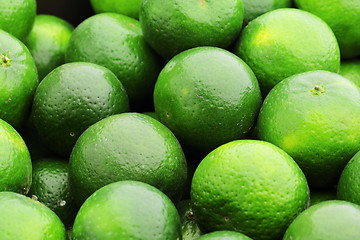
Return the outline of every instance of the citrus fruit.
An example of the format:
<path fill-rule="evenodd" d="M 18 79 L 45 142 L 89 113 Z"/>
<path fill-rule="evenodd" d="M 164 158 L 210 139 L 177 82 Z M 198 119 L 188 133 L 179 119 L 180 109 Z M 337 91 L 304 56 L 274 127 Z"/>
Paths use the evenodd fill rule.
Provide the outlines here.
<path fill-rule="evenodd" d="M 26 39 L 32 28 L 35 19 L 36 13 L 36 0 L 10 0 L 12 1 L 4 0 L 0 0 L 0 29 L 4 30 L 4 31 L 8 32 L 17 38 L 22 41 Z"/>
<path fill-rule="evenodd" d="M 111 239 L 134 240 L 152 240 L 167 239 L 172 240 L 181 239 L 181 230 L 179 216 L 174 205 L 168 197 L 156 188 L 144 183 L 133 181 L 120 181 L 105 186 L 97 191 L 86 200 L 76 217 L 73 229 L 73 235 L 74 239 L 99 239 L 104 240 Z"/>
<path fill-rule="evenodd" d="M 197 240 L 251 240 L 251 239 L 243 234 L 237 232 L 229 231 L 217 231 L 215 232 L 210 233 L 200 236 L 202 237 L 197 238 Z"/>
<path fill-rule="evenodd" d="M 340 70 L 339 74 L 347 78 L 352 81 L 359 87 L 360 87 L 360 60 L 355 60 L 351 61 L 345 61 L 341 63 Z"/>
<path fill-rule="evenodd" d="M 32 184 L 28 195 L 35 198 L 56 213 L 65 225 L 68 226 L 72 225 L 74 219 L 77 211 L 74 201 L 73 197 L 70 193 L 70 189 L 68 175 L 68 163 L 65 159 L 48 158 L 46 159 L 40 159 L 33 164 Z"/>
<path fill-rule="evenodd" d="M 159 122 L 151 117 L 137 113 L 124 113 L 108 117 L 96 123 L 87 129 L 80 137 L 76 143 L 70 158 L 69 173 L 71 186 L 76 190 L 75 195 L 77 201 L 82 202 L 98 189 L 110 183 L 122 180 L 134 180 L 144 182 L 157 187 L 175 201 L 181 197 L 181 192 L 186 180 L 186 161 L 183 152 L 179 143 L 171 131 Z"/>
<path fill-rule="evenodd" d="M 337 200 L 333 200 L 331 201 L 326 201 L 312 206 L 297 216 L 295 220 L 291 224 L 287 230 L 283 240 L 301 240 L 308 239 L 341 240 L 360 239 L 360 206 L 348 202 Z"/>
<path fill-rule="evenodd" d="M 321 202 L 327 201 L 329 200 L 333 200 L 337 199 L 336 192 L 336 190 L 322 190 L 316 189 L 310 191 L 310 206 L 317 204 Z"/>
<path fill-rule="evenodd" d="M 25 239 L 38 240 L 42 239 L 53 240 L 66 240 L 66 233 L 65 228 L 58 216 L 43 204 L 37 201 L 20 194 L 4 191 L 6 192 L 0 192 L 0 239 L 4 240 Z"/>
<path fill-rule="evenodd" d="M 341 56 L 344 58 L 350 58 L 360 56 L 360 31 L 359 27 L 360 17 L 360 2 L 356 0 L 294 0 L 297 6 L 302 9 L 310 12 L 324 20 L 331 28 L 335 34 L 337 38 L 340 48 Z"/>
<path fill-rule="evenodd" d="M 73 28 L 69 23 L 55 16 L 49 15 L 38 15 L 35 19 L 34 25 L 25 43 L 33 57 L 35 61 L 38 71 L 39 79 L 41 80 L 51 71 L 57 67 L 65 63 L 65 51 L 72 32 Z"/>
<path fill-rule="evenodd" d="M 155 111 L 160 119 L 178 138 L 184 147 L 206 154 L 217 147 L 227 142 L 244 137 L 254 123 L 261 105 L 261 94 L 257 80 L 253 72 L 240 58 L 225 50 L 213 47 L 199 47 L 182 52 L 169 61 L 160 74 L 155 86 L 154 95 L 154 101 Z"/>
<path fill-rule="evenodd" d="M 143 112 L 142 114 L 149 116 L 159 121 L 160 121 L 160 120 L 156 113 L 154 112 Z"/>
<path fill-rule="evenodd" d="M 26 119 L 28 114 L 35 89 L 37 87 L 38 83 L 37 71 L 35 63 L 29 51 L 23 43 L 9 34 L 1 30 L 0 31 L 0 118 L 6 121 L 14 127 L 19 128 Z"/>
<path fill-rule="evenodd" d="M 93 8 L 96 13 L 111 12 L 113 12 L 121 14 L 137 19 L 139 18 L 139 14 L 141 2 L 141 0 L 90 0 L 90 2 Z"/>
<path fill-rule="evenodd" d="M 167 59 L 169 59 L 181 52 L 188 49 L 201 46 L 212 46 L 225 48 L 234 42 L 241 30 L 244 16 L 244 12 L 242 0 L 225 0 L 221 1 L 213 0 L 198 0 L 194 1 L 186 0 L 169 0 L 165 1 L 159 0 L 144 0 L 141 5 L 140 12 L 140 21 L 143 31 L 145 39 L 157 53 Z"/>
<path fill-rule="evenodd" d="M 279 239 L 296 215 L 302 211 L 308 206 L 309 198 L 309 190 L 305 176 L 293 159 L 285 152 L 271 143 L 255 140 L 236 140 L 223 145 L 214 150 L 204 158 L 196 170 L 192 181 L 191 196 L 195 216 L 201 230 L 207 232 L 212 231 L 227 230 L 240 232 L 256 240 Z"/>
<path fill-rule="evenodd" d="M 180 218 L 182 234 L 182 240 L 194 240 L 199 238 L 202 233 L 198 226 L 196 221 L 195 220 L 194 212 L 193 212 L 190 200 L 184 200 L 180 202 L 179 202 L 177 206 L 178 211 Z"/>
<path fill-rule="evenodd" d="M 242 25 L 246 25 L 251 21 L 261 15 L 267 12 L 280 8 L 286 8 L 291 7 L 292 1 L 293 0 L 243 0 L 244 10 L 244 24 Z"/>
<path fill-rule="evenodd" d="M 339 180 L 338 186 L 337 189 L 337 195 L 339 199 L 341 199 L 358 204 L 359 206 L 360 204 L 360 178 L 359 174 L 360 166 L 360 152 L 356 153 L 358 154 L 355 154 L 346 166 L 343 171 Z"/>
<path fill-rule="evenodd" d="M 124 86 L 129 96 L 131 109 L 152 103 L 152 99 L 153 89 L 158 75 L 161 69 L 161 62 L 159 58 L 147 44 L 145 43 L 140 25 L 138 21 L 129 17 L 114 13 L 103 13 L 91 17 L 80 24 L 74 31 L 70 39 L 66 52 L 66 62 L 92 62 L 109 68 L 118 78 Z"/>
<path fill-rule="evenodd" d="M 254 72 L 259 81 L 260 87 L 264 95 L 268 93 L 272 87 L 287 77 L 299 73 L 315 70 L 325 70 L 333 72 L 338 72 L 340 65 L 340 57 L 339 48 L 334 34 L 326 23 L 314 15 L 305 11 L 294 9 L 279 9 L 266 13 L 255 19 L 243 30 L 238 42 L 235 47 L 234 51 L 239 56 L 247 63 Z"/>
<path fill-rule="evenodd" d="M 121 83 L 111 71 L 104 67 L 90 63 L 68 63 L 57 68 L 45 77 L 36 90 L 33 103 L 32 114 L 34 125 L 44 143 L 53 151 L 64 156 L 69 156 L 72 149 L 76 141 L 83 131 L 96 122 L 108 116 L 128 111 L 128 97 L 124 88 Z"/>
<path fill-rule="evenodd" d="M 258 132 L 260 139 L 273 143 L 291 155 L 305 173 L 310 186 L 315 187 L 321 187 L 328 186 L 337 182 L 342 170 L 353 155 L 360 150 L 360 108 L 360 89 L 353 83 L 347 79 L 337 74 L 324 71 L 313 71 L 292 76 L 284 80 L 274 87 L 265 99 L 258 118 Z"/>
<path fill-rule="evenodd" d="M 21 137 L 15 129 L 10 125 L 4 121 L 0 119 L 0 187 L 0 191 L 11 191 L 26 194 L 30 188 L 32 176 L 32 169 L 31 160 L 29 152 L 25 143 Z"/>

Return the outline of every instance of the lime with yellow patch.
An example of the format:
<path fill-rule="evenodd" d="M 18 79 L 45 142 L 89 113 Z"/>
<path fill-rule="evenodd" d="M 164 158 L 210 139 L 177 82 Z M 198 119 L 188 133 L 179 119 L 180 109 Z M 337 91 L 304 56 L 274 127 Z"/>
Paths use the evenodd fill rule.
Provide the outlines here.
<path fill-rule="evenodd" d="M 11 191 L 26 194 L 30 188 L 32 177 L 32 167 L 31 160 L 29 152 L 25 143 L 21 137 L 15 129 L 10 125 L 4 121 L 0 119 L 0 186 L 0 191 Z"/>
<path fill-rule="evenodd" d="M 17 129 L 19 129 L 26 120 L 29 112 L 34 92 L 38 84 L 38 79 L 36 65 L 29 51 L 23 43 L 8 33 L 0 30 L 0 118 L 7 122 Z"/>
<path fill-rule="evenodd" d="M 360 108 L 360 89 L 351 81 L 337 74 L 325 71 L 313 71 L 292 76 L 284 80 L 274 87 L 265 99 L 259 114 L 257 126 L 260 139 L 273 143 L 292 156 L 304 172 L 311 186 L 318 187 L 331 186 L 337 182 L 342 170 L 353 155 L 360 150 Z"/>
<path fill-rule="evenodd" d="M 259 81 L 262 92 L 265 95 L 279 82 L 292 75 L 308 71 L 319 70 L 325 70 L 333 72 L 338 72 L 340 67 L 340 53 L 338 44 L 334 34 L 327 24 L 324 21 L 312 14 L 298 9 L 289 9 L 279 9 L 266 13 L 252 21 L 242 32 L 237 44 L 234 49 L 234 52 L 247 63 L 254 72 Z"/>
<path fill-rule="evenodd" d="M 144 183 L 133 181 L 120 181 L 104 186 L 89 197 L 82 206 L 76 217 L 73 228 L 73 239 L 92 239 L 111 240 L 115 239 L 130 240 L 154 240 L 165 239 L 178 240 L 182 239 L 181 234 L 180 220 L 176 208 L 169 198 L 159 190 L 154 187 Z"/>

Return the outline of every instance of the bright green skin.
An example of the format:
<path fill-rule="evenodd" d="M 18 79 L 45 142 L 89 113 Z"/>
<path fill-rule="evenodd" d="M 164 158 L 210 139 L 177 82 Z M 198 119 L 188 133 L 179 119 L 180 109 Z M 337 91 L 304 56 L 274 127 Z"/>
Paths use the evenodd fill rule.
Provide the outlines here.
<path fill-rule="evenodd" d="M 0 191 L 11 191 L 21 193 L 27 193 L 29 188 L 30 188 L 32 176 L 32 169 L 31 160 L 29 152 L 25 143 L 21 137 L 15 129 L 10 125 L 4 121 L 0 119 L 0 187 Z"/>
<path fill-rule="evenodd" d="M 305 173 L 311 187 L 325 187 L 336 183 L 342 170 L 353 155 L 360 150 L 360 89 L 353 83 L 347 79 L 337 74 L 324 71 L 313 71 L 292 76 L 284 80 L 272 89 L 264 101 L 258 119 L 258 132 L 260 139 L 273 143 L 291 155 Z M 315 90 L 316 85 L 320 86 L 320 91 Z"/>
<path fill-rule="evenodd" d="M 172 130 L 184 147 L 196 152 L 207 153 L 224 143 L 241 138 L 248 132 L 254 123 L 261 105 L 261 94 L 257 80 L 253 72 L 240 58 L 225 50 L 212 47 L 199 47 L 182 52 L 168 62 L 160 74 L 154 90 L 154 101 L 155 111 L 163 123 Z"/>
<path fill-rule="evenodd" d="M 194 240 L 199 238 L 202 233 L 198 226 L 197 221 L 196 223 L 195 219 L 191 204 L 191 200 L 182 200 L 177 206 L 178 211 L 180 218 L 182 234 L 182 239 L 185 240 Z"/>
<path fill-rule="evenodd" d="M 181 52 L 188 49 L 201 46 L 212 46 L 226 48 L 234 42 L 241 30 L 244 16 L 244 12 L 242 0 L 224 0 L 220 1 L 216 0 L 169 0 L 165 1 L 161 0 L 143 0 L 140 10 L 140 21 L 143 31 L 145 39 L 155 51 L 166 59 L 169 59 Z"/>
<path fill-rule="evenodd" d="M 310 193 L 310 206 L 312 206 L 321 202 L 323 202 L 329 200 L 333 200 L 337 199 L 336 192 L 335 188 L 334 190 L 330 191 L 332 190 L 311 190 Z"/>
<path fill-rule="evenodd" d="M 35 89 L 38 84 L 38 79 L 36 65 L 30 53 L 24 44 L 9 34 L 1 30 L 0 31 L 0 118 L 6 121 L 14 127 L 18 129 L 23 124 L 27 117 Z M 10 60 L 5 63 L 5 56 Z"/>
<path fill-rule="evenodd" d="M 292 0 L 243 0 L 244 10 L 244 24 L 242 25 L 246 25 L 251 21 L 257 17 L 267 12 L 280 8 L 287 8 L 291 7 L 292 3 Z"/>
<path fill-rule="evenodd" d="M 101 66 L 90 63 L 69 63 L 58 67 L 45 77 L 36 90 L 33 103 L 32 112 L 33 122 L 43 142 L 53 151 L 63 156 L 69 156 L 78 138 L 88 127 L 102 119 L 112 115 L 128 111 L 129 107 L 128 102 L 128 97 L 124 88 L 121 83 L 111 71 Z"/>
<path fill-rule="evenodd" d="M 124 86 L 129 96 L 130 104 L 132 108 L 152 102 L 153 89 L 158 75 L 161 69 L 160 59 L 145 42 L 143 36 L 140 24 L 138 21 L 129 17 L 113 13 L 103 13 L 91 17 L 80 24 L 74 31 L 70 39 L 66 53 L 66 62 L 92 62 L 106 67 L 113 71 Z"/>
<path fill-rule="evenodd" d="M 141 0 L 90 0 L 90 2 L 93 8 L 96 13 L 110 12 L 114 12 L 128 16 L 137 19 L 139 18 L 139 14 L 141 2 Z"/>
<path fill-rule="evenodd" d="M 74 220 L 78 209 L 76 208 L 73 196 L 70 193 L 70 189 L 68 173 L 68 163 L 66 160 L 53 158 L 49 158 L 45 159 L 40 159 L 33 164 L 32 184 L 28 195 L 31 197 L 34 195 L 37 197 L 37 200 L 44 204 L 58 215 L 59 217 L 66 226 L 71 226 Z"/>
<path fill-rule="evenodd" d="M 338 72 L 340 67 L 340 55 L 339 48 L 334 34 L 326 23 L 319 18 L 307 12 L 296 9 L 279 9 L 267 13 L 255 19 L 244 29 L 234 50 L 236 54 L 242 58 L 250 67 L 253 70 L 259 81 L 262 92 L 265 95 L 279 82 L 288 77 L 295 74 L 315 70 L 325 70 L 333 72 Z"/>
<path fill-rule="evenodd" d="M 23 239 L 34 240 L 66 240 L 66 233 L 65 228 L 58 216 L 43 204 L 32 199 L 16 193 L 10 192 L 0 192 L 0 239 L 5 240 Z"/>
<path fill-rule="evenodd" d="M 74 193 L 78 202 L 81 203 L 94 192 L 100 188 L 110 183 L 123 180 L 132 180 L 144 182 L 157 187 L 176 202 L 181 197 L 181 193 L 186 180 L 187 173 L 185 157 L 179 143 L 171 131 L 159 122 L 151 117 L 137 113 L 125 113 L 106 118 L 89 127 L 79 138 L 71 154 L 69 167 L 70 181 L 71 185 L 76 190 Z"/>
<path fill-rule="evenodd" d="M 69 23 L 57 17 L 49 15 L 39 15 L 35 17 L 35 22 L 33 28 L 28 37 L 25 43 L 33 57 L 35 61 L 38 71 L 40 81 L 49 73 L 54 69 L 59 66 L 65 63 L 65 51 L 72 32 L 73 28 Z"/>
<path fill-rule="evenodd" d="M 341 63 L 340 72 L 339 74 L 347 78 L 352 81 L 359 87 L 360 87 L 360 60 L 355 60 L 351 61 L 346 61 Z"/>
<path fill-rule="evenodd" d="M 284 240 L 308 240 L 312 239 L 321 240 L 341 240 L 360 239 L 360 206 L 348 202 L 337 200 L 333 200 L 331 201 L 326 201 L 315 205 L 309 208 L 296 217 L 287 230 L 283 239 Z"/>
<path fill-rule="evenodd" d="M 204 235 L 197 239 L 198 240 L 253 240 L 243 234 L 237 232 L 227 231 L 217 231 L 215 232 L 209 233 Z"/>
<path fill-rule="evenodd" d="M 122 181 L 110 184 L 100 189 L 90 196 L 82 206 L 75 220 L 73 231 L 73 240 L 87 239 L 100 240 L 111 240 L 115 239 L 128 240 L 157 240 L 162 239 L 181 240 L 181 228 L 179 216 L 174 205 L 168 197 L 156 188 L 144 183 L 133 181 Z"/>
<path fill-rule="evenodd" d="M 300 8 L 310 12 L 324 20 L 331 28 L 335 34 L 337 38 L 340 47 L 341 57 L 344 58 L 352 58 L 360 55 L 360 30 L 359 26 L 360 18 L 360 2 L 357 0 L 295 0 L 296 5 Z"/>
<path fill-rule="evenodd" d="M 21 41 L 24 41 L 32 29 L 36 14 L 36 0 L 0 0 L 0 29 L 1 29 L 11 34 Z"/>
<path fill-rule="evenodd" d="M 358 204 L 359 206 L 360 204 L 360 178 L 359 174 L 360 168 L 360 152 L 358 152 L 349 162 L 344 169 L 342 173 L 338 184 L 337 193 L 338 198 L 341 199 Z"/>
<path fill-rule="evenodd" d="M 269 143 L 255 140 L 238 140 L 223 145 L 213 151 L 204 158 L 196 170 L 192 181 L 191 196 L 194 212 L 200 228 L 205 232 L 224 230 L 240 232 L 256 240 L 266 240 L 279 239 L 296 215 L 302 211 L 308 206 L 309 198 L 309 190 L 305 176 L 291 157 L 281 149 Z"/>

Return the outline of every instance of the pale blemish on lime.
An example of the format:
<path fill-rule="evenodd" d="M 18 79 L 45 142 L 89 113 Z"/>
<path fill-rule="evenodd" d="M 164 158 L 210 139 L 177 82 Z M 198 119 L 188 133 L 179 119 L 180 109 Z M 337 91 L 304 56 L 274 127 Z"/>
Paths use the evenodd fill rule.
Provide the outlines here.
<path fill-rule="evenodd" d="M 135 25 L 130 23 L 129 25 L 132 29 L 133 27 L 134 29 Z"/>
<path fill-rule="evenodd" d="M 206 1 L 204 0 L 200 0 L 199 2 L 201 6 L 205 6 L 206 5 Z"/>
<path fill-rule="evenodd" d="M 184 89 L 186 88 L 182 89 L 182 94 L 185 95 L 189 93 L 188 89 Z"/>

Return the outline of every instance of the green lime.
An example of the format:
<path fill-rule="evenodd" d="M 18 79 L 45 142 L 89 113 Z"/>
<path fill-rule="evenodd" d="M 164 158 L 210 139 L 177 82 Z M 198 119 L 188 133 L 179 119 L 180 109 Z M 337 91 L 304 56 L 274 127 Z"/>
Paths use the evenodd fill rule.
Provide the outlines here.
<path fill-rule="evenodd" d="M 309 190 L 305 176 L 293 159 L 285 152 L 271 143 L 255 140 L 238 140 L 220 146 L 205 157 L 196 170 L 192 181 L 191 196 L 195 216 L 201 229 L 206 232 L 224 230 L 237 231 L 257 240 L 270 240 L 279 239 L 293 219 L 309 205 Z"/>
<path fill-rule="evenodd" d="M 217 147 L 230 141 L 244 137 L 254 123 L 261 105 L 261 94 L 257 80 L 251 69 L 237 56 L 223 49 L 212 47 L 199 47 L 182 52 L 169 61 L 160 74 L 155 86 L 154 95 L 154 102 L 155 110 L 161 121 L 175 134 L 186 149 L 190 149 L 194 152 L 208 153 Z"/>
<path fill-rule="evenodd" d="M 198 226 L 197 222 L 195 220 L 194 211 L 193 213 L 192 207 L 191 200 L 184 200 L 180 202 L 179 202 L 177 206 L 178 211 L 180 218 L 182 234 L 182 240 L 194 240 L 199 238 L 202 233 Z"/>
<path fill-rule="evenodd" d="M 324 71 L 313 71 L 292 76 L 284 80 L 273 88 L 264 101 L 258 119 L 258 132 L 260 139 L 273 143 L 291 155 L 305 173 L 310 186 L 315 187 L 331 186 L 337 182 L 342 170 L 353 155 L 360 150 L 360 106 L 360 89 L 353 83 L 347 79 L 337 74 Z"/>
<path fill-rule="evenodd" d="M 113 73 L 104 67 L 90 63 L 69 63 L 58 67 L 45 77 L 36 90 L 33 103 L 32 112 L 33 122 L 42 140 L 50 149 L 59 154 L 68 157 L 76 141 L 83 131 L 93 124 L 108 116 L 128 111 L 128 98 L 125 90 L 121 83 Z"/>
<path fill-rule="evenodd" d="M 299 73 L 315 70 L 325 70 L 333 72 L 338 72 L 340 67 L 340 55 L 339 48 L 334 34 L 326 23 L 314 15 L 305 11 L 294 9 L 279 9 L 267 13 L 255 19 L 243 30 L 235 49 L 235 53 L 245 61 L 255 73 L 260 84 L 261 89 L 264 95 L 268 93 L 277 83 L 290 76 Z"/>
<path fill-rule="evenodd" d="M 212 46 L 226 48 L 230 46 L 235 40 L 241 30 L 244 16 L 244 10 L 242 0 L 197 0 L 193 1 L 185 0 L 143 0 L 140 10 L 140 20 L 145 39 L 157 53 L 167 59 L 169 59 L 181 52 L 188 49 L 201 46 Z"/>
<path fill-rule="evenodd" d="M 359 174 L 360 168 L 360 152 L 356 153 L 349 162 L 344 169 L 342 173 L 338 184 L 337 193 L 338 198 L 341 199 L 358 204 L 359 206 L 360 204 L 360 178 Z"/>
<path fill-rule="evenodd" d="M 57 67 L 65 63 L 65 51 L 72 32 L 73 28 L 69 23 L 55 16 L 47 15 L 40 15 L 36 16 L 34 25 L 25 43 L 32 55 L 35 61 L 38 71 L 40 81 L 50 72 Z"/>
<path fill-rule="evenodd" d="M 340 68 L 340 72 L 339 74 L 347 78 L 352 81 L 359 87 L 360 87 L 360 60 L 354 60 L 352 61 L 346 61 L 342 62 Z"/>
<path fill-rule="evenodd" d="M 152 104 L 152 99 L 153 89 L 158 75 L 161 69 L 161 60 L 145 42 L 140 24 L 138 21 L 129 17 L 113 13 L 103 13 L 91 17 L 80 24 L 74 31 L 70 39 L 66 53 L 66 62 L 90 62 L 98 64 L 108 68 L 117 76 L 124 86 L 129 96 L 131 110 L 142 107 L 144 105 Z"/>
<path fill-rule="evenodd" d="M 111 12 L 113 12 L 121 14 L 137 19 L 139 18 L 139 14 L 141 2 L 141 0 L 90 0 L 90 2 L 93 8 L 96 13 Z"/>
<path fill-rule="evenodd" d="M 32 177 L 32 169 L 31 160 L 29 152 L 25 143 L 21 137 L 15 129 L 10 125 L 4 121 L 0 119 L 0 187 L 0 191 L 11 191 L 26 194 L 30 188 Z"/>
<path fill-rule="evenodd" d="M 25 121 L 29 112 L 34 92 L 38 84 L 37 69 L 34 61 L 29 51 L 24 44 L 9 34 L 1 30 L 0 31 L 0 118 L 6 121 L 14 127 L 19 128 Z"/>
<path fill-rule="evenodd" d="M 149 116 L 159 121 L 160 121 L 160 120 L 156 113 L 154 112 L 143 112 L 142 114 L 148 115 Z"/>
<path fill-rule="evenodd" d="M 159 239 L 177 240 L 181 239 L 181 230 L 179 216 L 174 205 L 168 197 L 156 188 L 144 183 L 133 181 L 120 181 L 105 186 L 97 191 L 85 201 L 76 217 L 73 229 L 73 235 L 74 239 L 92 239 L 111 240 L 115 239 L 128 240 L 161 240 Z"/>
<path fill-rule="evenodd" d="M 76 143 L 71 155 L 70 160 L 69 172 L 71 185 L 76 191 L 74 193 L 78 202 L 81 203 L 88 197 L 98 189 L 110 183 L 123 180 L 134 180 L 144 182 L 154 186 L 158 188 L 175 201 L 181 197 L 181 193 L 186 180 L 186 161 L 183 152 L 179 143 L 171 131 L 159 122 L 151 117 L 137 113 L 124 113 L 106 118 L 89 127 L 80 137 Z"/>
<path fill-rule="evenodd" d="M 321 202 L 327 201 L 329 200 L 333 200 L 337 199 L 336 192 L 336 190 L 328 190 L 316 189 L 310 191 L 310 206 L 312 206 Z"/>
<path fill-rule="evenodd" d="M 360 18 L 360 1 L 356 0 L 295 0 L 296 5 L 301 9 L 308 11 L 319 17 L 325 21 L 331 28 L 335 34 L 337 38 L 340 48 L 341 56 L 344 58 L 352 58 L 360 55 L 360 30 L 359 26 Z"/>
<path fill-rule="evenodd" d="M 35 19 L 36 13 L 36 0 L 0 0 L 0 29 L 1 29 L 11 34 L 20 40 L 24 41 L 30 32 L 32 28 Z"/>
<path fill-rule="evenodd" d="M 65 225 L 68 226 L 72 225 L 76 214 L 78 209 L 76 208 L 73 197 L 70 193 L 70 188 L 68 174 L 68 162 L 62 159 L 49 158 L 45 159 L 40 159 L 33 163 L 32 185 L 29 192 L 29 196 L 31 196 L 47 206 L 49 208 L 56 213 Z"/>
<path fill-rule="evenodd" d="M 237 232 L 229 231 L 217 231 L 215 232 L 209 233 L 202 236 L 197 239 L 198 240 L 253 240 L 243 234 Z"/>
<path fill-rule="evenodd" d="M 286 8 L 291 7 L 292 3 L 292 0 L 243 0 L 244 10 L 244 25 L 246 25 L 251 21 L 261 15 L 267 12 L 280 8 Z"/>
<path fill-rule="evenodd" d="M 295 220 L 291 224 L 287 230 L 283 240 L 324 240 L 345 240 L 360 239 L 360 206 L 358 205 L 343 201 L 337 200 L 333 200 L 331 201 L 326 201 L 312 206 L 297 216 Z"/>
<path fill-rule="evenodd" d="M 66 240 L 66 233 L 65 228 L 58 216 L 43 204 L 33 199 L 26 197 L 23 195 L 11 192 L 0 192 L 0 239 L 5 240 L 25 239 L 34 240 L 39 240 L 43 239 L 50 240 Z"/>

